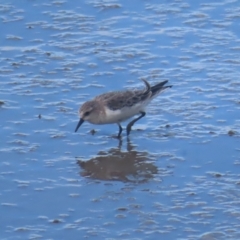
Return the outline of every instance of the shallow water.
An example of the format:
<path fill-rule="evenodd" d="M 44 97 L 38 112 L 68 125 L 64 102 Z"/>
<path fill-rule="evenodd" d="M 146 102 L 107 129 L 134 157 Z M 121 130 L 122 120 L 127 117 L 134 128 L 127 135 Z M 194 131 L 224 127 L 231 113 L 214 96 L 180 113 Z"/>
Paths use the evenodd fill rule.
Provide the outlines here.
<path fill-rule="evenodd" d="M 1 20 L 0 29 L 2 35 L 0 47 L 0 112 L 1 116 L 0 161 L 0 207 L 1 239 L 156 239 L 240 239 L 240 143 L 239 139 L 240 117 L 239 42 L 240 10 L 238 1 L 232 0 L 220 1 L 201 1 L 177 0 L 172 2 L 151 0 L 141 1 L 99 1 L 95 0 L 77 1 L 11 1 L 3 0 L 0 5 Z M 167 79 L 173 87 L 154 100 L 148 109 L 146 116 L 135 124 L 128 140 L 125 131 L 121 142 L 114 138 L 118 130 L 117 125 L 96 126 L 84 123 L 76 134 L 74 130 L 78 121 L 77 110 L 82 103 L 98 94 L 113 90 L 143 87 L 140 78 L 146 78 L 152 84 Z"/>

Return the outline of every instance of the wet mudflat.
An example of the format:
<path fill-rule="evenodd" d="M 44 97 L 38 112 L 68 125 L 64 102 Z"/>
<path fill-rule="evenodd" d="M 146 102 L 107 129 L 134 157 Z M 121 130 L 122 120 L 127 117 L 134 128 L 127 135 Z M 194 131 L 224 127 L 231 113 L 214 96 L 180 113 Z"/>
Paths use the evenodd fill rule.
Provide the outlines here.
<path fill-rule="evenodd" d="M 191 1 L 187 0 L 171 1 L 99 1 L 95 0 L 77 1 L 3 1 L 0 5 L 0 29 L 1 33 L 0 56 L 0 114 L 1 118 L 0 157 L 0 239 L 209 239 L 240 239 L 240 234 L 240 82 L 239 73 L 240 55 L 240 10 L 238 1 Z M 78 120 L 77 110 L 82 103 L 101 93 L 114 90 L 143 87 L 140 78 L 145 78 L 152 84 L 168 79 L 173 87 L 155 99 L 149 107 L 146 116 L 135 124 L 128 140 L 124 131 L 121 141 L 114 138 L 118 131 L 117 125 L 96 126 L 85 123 L 74 133 Z"/>

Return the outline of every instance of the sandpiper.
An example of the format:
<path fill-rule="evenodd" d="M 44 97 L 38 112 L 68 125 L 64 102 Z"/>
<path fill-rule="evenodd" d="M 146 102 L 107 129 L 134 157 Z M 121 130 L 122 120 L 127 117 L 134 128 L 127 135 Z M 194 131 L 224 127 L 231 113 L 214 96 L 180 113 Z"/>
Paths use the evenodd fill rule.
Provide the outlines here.
<path fill-rule="evenodd" d="M 131 90 L 110 92 L 97 96 L 93 99 L 84 103 L 79 110 L 80 119 L 76 127 L 75 132 L 77 131 L 84 121 L 89 122 L 93 124 L 111 124 L 115 123 L 119 126 L 119 131 L 117 137 L 120 138 L 122 131 L 122 127 L 120 123 L 138 114 L 141 114 L 139 116 L 128 123 L 126 130 L 128 136 L 134 123 L 146 115 L 145 108 L 151 101 L 155 97 L 161 92 L 166 89 L 173 86 L 163 86 L 168 82 L 167 80 L 159 83 L 151 87 L 149 83 L 146 80 L 142 79 L 146 87 L 144 90 Z"/>

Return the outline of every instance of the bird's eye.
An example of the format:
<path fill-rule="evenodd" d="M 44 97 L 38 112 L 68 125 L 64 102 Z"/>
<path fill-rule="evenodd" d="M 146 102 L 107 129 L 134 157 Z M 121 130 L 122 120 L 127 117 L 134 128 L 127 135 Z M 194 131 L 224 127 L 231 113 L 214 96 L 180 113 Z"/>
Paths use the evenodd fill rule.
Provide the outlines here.
<path fill-rule="evenodd" d="M 87 113 L 86 111 L 84 115 L 87 116 L 90 114 L 90 111 L 87 111 Z"/>

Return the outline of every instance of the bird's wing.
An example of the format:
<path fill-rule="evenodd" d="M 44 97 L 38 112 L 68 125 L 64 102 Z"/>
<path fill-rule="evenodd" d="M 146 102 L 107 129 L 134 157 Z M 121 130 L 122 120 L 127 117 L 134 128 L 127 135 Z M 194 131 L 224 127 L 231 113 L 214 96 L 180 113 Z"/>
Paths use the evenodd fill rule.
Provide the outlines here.
<path fill-rule="evenodd" d="M 147 88 L 143 90 L 132 90 L 111 92 L 100 95 L 95 98 L 95 99 L 99 101 L 103 101 L 111 110 L 116 110 L 121 109 L 125 107 L 132 107 L 132 106 L 137 104 L 138 103 L 142 103 L 149 99 L 152 95 L 151 88 L 149 84 L 146 80 L 142 80 Z"/>
<path fill-rule="evenodd" d="M 99 101 L 103 101 L 111 110 L 116 110 L 121 109 L 125 107 L 130 107 L 138 103 L 143 102 L 148 99 L 151 95 L 151 92 L 147 92 L 140 90 L 136 90 L 134 91 L 130 91 L 112 92 L 104 94 L 103 94 L 97 97 L 98 102 Z"/>

